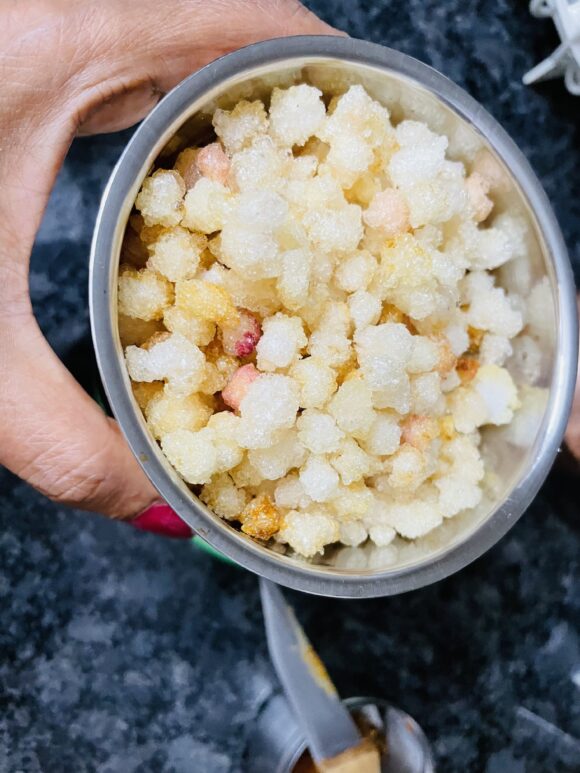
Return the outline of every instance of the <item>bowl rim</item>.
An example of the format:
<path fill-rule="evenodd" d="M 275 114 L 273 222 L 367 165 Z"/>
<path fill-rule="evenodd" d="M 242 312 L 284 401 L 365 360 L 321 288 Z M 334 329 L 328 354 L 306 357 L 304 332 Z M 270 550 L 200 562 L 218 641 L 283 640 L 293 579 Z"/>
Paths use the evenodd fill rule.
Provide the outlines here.
<path fill-rule="evenodd" d="M 524 513 L 548 474 L 564 434 L 575 386 L 578 350 L 578 328 L 574 280 L 564 240 L 546 194 L 526 158 L 496 120 L 464 90 L 431 67 L 401 52 L 362 40 L 331 36 L 298 36 L 261 41 L 226 55 L 193 73 L 164 97 L 137 129 L 117 162 L 103 194 L 92 241 L 89 277 L 89 303 L 92 335 L 100 374 L 111 408 L 132 450 L 150 480 L 169 505 L 209 544 L 243 567 L 290 588 L 315 594 L 344 598 L 378 597 L 406 592 L 440 580 L 465 567 L 494 545 Z M 357 573 L 289 559 L 273 553 L 232 529 L 174 482 L 153 447 L 157 445 L 136 413 L 116 344 L 116 324 L 111 311 L 110 272 L 119 218 L 136 178 L 161 150 L 160 137 L 185 117 L 186 109 L 222 82 L 267 65 L 286 64 L 299 59 L 303 65 L 323 61 L 341 61 L 381 69 L 412 81 L 432 93 L 479 132 L 505 162 L 526 199 L 553 268 L 556 286 L 557 336 L 552 387 L 535 458 L 500 505 L 464 539 L 435 556 L 399 569 Z"/>

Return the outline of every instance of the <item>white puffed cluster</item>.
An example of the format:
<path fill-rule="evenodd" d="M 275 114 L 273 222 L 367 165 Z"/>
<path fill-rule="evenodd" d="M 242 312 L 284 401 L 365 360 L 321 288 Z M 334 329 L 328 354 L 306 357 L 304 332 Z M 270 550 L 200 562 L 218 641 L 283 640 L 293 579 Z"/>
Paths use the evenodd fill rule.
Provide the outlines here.
<path fill-rule="evenodd" d="M 127 369 L 132 380 L 136 382 L 144 382 L 165 381 L 167 393 L 175 397 L 183 397 L 195 392 L 199 389 L 204 378 L 206 361 L 203 352 L 195 345 L 179 333 L 165 335 L 160 333 L 160 340 L 147 347 L 128 346 L 126 350 Z"/>
<path fill-rule="evenodd" d="M 260 100 L 238 102 L 232 110 L 216 109 L 213 120 L 217 141 L 203 147 L 182 149 L 172 169 L 157 169 L 144 180 L 127 233 L 118 285 L 119 328 L 134 393 L 152 433 L 172 465 L 217 515 L 240 524 L 241 531 L 260 540 L 273 539 L 310 558 L 335 541 L 350 546 L 345 566 L 358 567 L 356 547 L 370 538 L 381 561 L 390 560 L 393 540 L 416 540 L 481 501 L 485 470 L 480 451 L 482 427 L 508 425 L 508 440 L 515 446 L 531 445 L 546 403 L 546 392 L 537 386 L 543 371 L 542 342 L 551 332 L 549 285 L 535 281 L 528 265 L 526 221 L 511 213 L 493 211 L 506 182 L 494 160 L 472 152 L 469 167 L 445 157 L 449 141 L 417 120 L 404 120 L 393 126 L 387 110 L 356 84 L 337 97 L 303 83 L 272 91 L 268 110 Z"/>
<path fill-rule="evenodd" d="M 297 413 L 299 409 L 299 389 L 294 379 L 285 375 L 277 374 L 264 374 L 257 377 L 249 386 L 240 404 L 240 415 L 239 442 L 245 448 L 267 448 L 275 443 L 278 437 L 277 431 L 289 428 L 295 424 Z"/>
<path fill-rule="evenodd" d="M 322 94 L 319 90 L 305 84 L 301 84 L 283 90 L 275 88 L 272 93 L 269 112 L 271 133 L 274 139 L 283 147 L 291 148 L 295 145 L 304 145 L 319 129 L 325 119 L 326 113 L 324 105 L 321 100 Z"/>
<path fill-rule="evenodd" d="M 169 461 L 176 467 L 187 482 L 193 484 L 208 483 L 215 474 L 226 472 L 234 468 L 242 461 L 243 452 L 234 438 L 240 419 L 229 412 L 220 412 L 213 415 L 206 426 L 196 431 L 181 429 L 162 435 L 161 446 Z"/>
<path fill-rule="evenodd" d="M 188 279 L 194 277 L 199 266 L 201 255 L 207 244 L 207 240 L 202 236 L 192 233 L 184 228 L 178 226 L 172 229 L 162 232 L 150 247 L 151 256 L 148 261 L 148 267 L 162 275 L 171 282 L 176 282 L 181 279 Z"/>
<path fill-rule="evenodd" d="M 169 227 L 178 225 L 183 216 L 184 209 L 183 198 L 185 191 L 185 184 L 180 174 L 176 171 L 160 169 L 145 179 L 140 192 L 136 200 L 135 205 L 141 214 L 146 226 L 160 226 Z"/>
<path fill-rule="evenodd" d="M 262 335 L 257 345 L 257 365 L 259 370 L 266 372 L 287 368 L 297 359 L 301 350 L 307 345 L 307 339 L 304 333 L 302 320 L 298 317 L 292 317 L 279 313 L 264 320 L 262 327 Z"/>
<path fill-rule="evenodd" d="M 162 276 L 146 268 L 138 270 L 126 265 L 120 272 L 118 286 L 118 312 L 126 317 L 147 321 L 162 319 L 165 309 L 171 305 L 173 298 L 173 289 L 170 283 Z"/>

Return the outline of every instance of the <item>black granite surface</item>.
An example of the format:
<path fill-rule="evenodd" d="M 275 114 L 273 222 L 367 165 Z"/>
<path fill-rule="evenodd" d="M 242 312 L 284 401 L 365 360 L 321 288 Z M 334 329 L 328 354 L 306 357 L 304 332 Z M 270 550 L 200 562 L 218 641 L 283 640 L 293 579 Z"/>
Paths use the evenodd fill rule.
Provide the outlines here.
<path fill-rule="evenodd" d="M 50 504 L 24 484 L 0 470 L 0 773 L 69 772 L 252 773 L 244 752 L 258 711 L 278 687 L 266 654 L 255 577 L 194 551 L 189 544 L 172 542 Z M 563 773 L 580 770 L 579 480 L 555 471 L 526 515 L 500 544 L 465 571 L 432 587 L 396 598 L 359 602 L 331 601 L 290 594 L 308 631 L 343 695 L 366 694 L 384 696 L 416 717 L 431 738 L 442 773 Z M 462 85 L 500 120 L 530 159 L 551 197 L 580 278 L 580 99 L 569 96 L 559 81 L 532 89 L 521 86 L 521 75 L 554 48 L 557 41 L 551 22 L 532 20 L 522 0 L 384 0 L 318 0 L 309 4 L 329 21 L 357 36 L 395 47 L 428 62 Z M 87 257 L 95 210 L 106 179 L 130 133 L 75 142 L 54 192 L 32 259 L 31 288 L 39 323 L 64 360 L 87 335 Z"/>

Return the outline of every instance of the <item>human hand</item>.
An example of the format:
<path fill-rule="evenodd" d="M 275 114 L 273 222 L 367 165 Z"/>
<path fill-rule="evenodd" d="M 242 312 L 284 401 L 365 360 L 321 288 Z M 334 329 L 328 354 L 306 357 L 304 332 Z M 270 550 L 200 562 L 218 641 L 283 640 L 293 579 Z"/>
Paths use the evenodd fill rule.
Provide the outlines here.
<path fill-rule="evenodd" d="M 42 335 L 32 313 L 28 284 L 29 255 L 55 178 L 74 135 L 119 130 L 140 120 L 171 87 L 197 68 L 220 55 L 260 39 L 293 34 L 331 34 L 336 32 L 294 0 L 102 0 L 29 0 L 26 4 L 13 0 L 6 0 L 0 9 L 0 147 L 0 184 L 3 192 L 0 209 L 0 462 L 53 500 L 125 520 L 134 517 L 159 497 L 129 450 L 115 421 L 106 417 L 63 366 Z M 177 518 L 165 512 L 165 527 L 151 515 L 139 520 L 140 526 L 184 537 L 188 532 Z"/>

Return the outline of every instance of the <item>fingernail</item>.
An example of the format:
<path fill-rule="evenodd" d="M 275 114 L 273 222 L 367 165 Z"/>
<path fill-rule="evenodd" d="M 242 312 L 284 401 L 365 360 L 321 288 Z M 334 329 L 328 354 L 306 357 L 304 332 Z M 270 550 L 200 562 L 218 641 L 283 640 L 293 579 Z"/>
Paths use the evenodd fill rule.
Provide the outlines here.
<path fill-rule="evenodd" d="M 190 538 L 194 535 L 192 530 L 165 502 L 158 502 L 151 505 L 130 522 L 135 528 L 167 537 L 176 538 Z"/>

